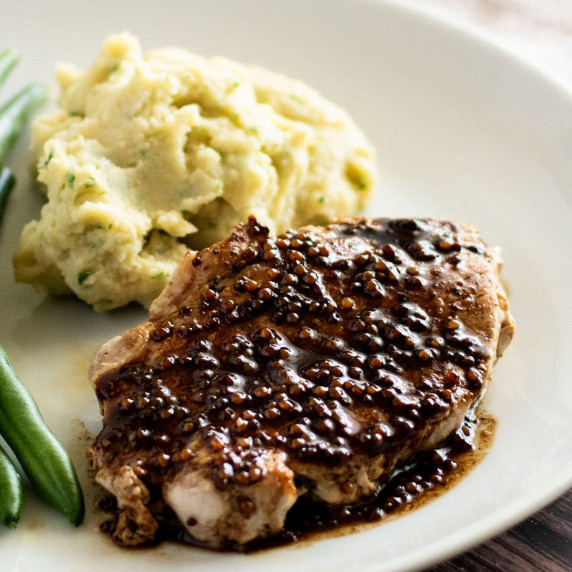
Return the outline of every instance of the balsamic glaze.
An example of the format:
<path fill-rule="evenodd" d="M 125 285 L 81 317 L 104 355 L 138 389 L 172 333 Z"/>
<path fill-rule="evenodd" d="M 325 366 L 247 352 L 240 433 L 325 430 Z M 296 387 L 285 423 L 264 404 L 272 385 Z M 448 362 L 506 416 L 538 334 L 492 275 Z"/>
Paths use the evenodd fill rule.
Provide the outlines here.
<path fill-rule="evenodd" d="M 200 449 L 207 452 L 209 476 L 218 489 L 256 484 L 265 476 L 261 457 L 266 449 L 285 453 L 295 469 L 311 462 L 340 472 L 354 456 L 380 461 L 419 443 L 415 436 L 427 435 L 454 411 L 461 411 L 481 397 L 495 360 L 498 323 L 492 310 L 497 302 L 497 260 L 474 233 L 448 221 L 361 219 L 329 226 L 323 231 L 290 231 L 275 238 L 253 218 L 215 252 L 208 249 L 195 256 L 187 269 L 192 277 L 200 266 L 207 277 L 188 291 L 168 317 L 141 325 L 150 338 L 140 356 L 117 370 L 110 370 L 96 380 L 97 395 L 104 412 L 104 427 L 91 450 L 95 469 L 129 466 L 151 493 L 150 510 L 161 526 L 155 542 L 165 538 L 192 542 L 161 499 L 161 484 L 192 461 Z M 439 450 L 418 454 L 413 465 L 401 468 L 368 502 L 332 509 L 301 496 L 278 537 L 244 546 L 228 545 L 229 549 L 247 550 L 298 540 L 312 534 L 381 520 L 402 510 L 429 491 L 440 489 L 456 474 L 460 458 L 470 449 L 476 422 L 472 411 L 459 429 Z M 113 534 L 114 522 L 104 526 Z M 124 526 L 128 534 L 135 522 Z"/>
<path fill-rule="evenodd" d="M 365 527 L 377 525 L 390 519 L 401 516 L 426 504 L 449 490 L 483 458 L 490 447 L 494 434 L 495 420 L 473 407 L 468 413 L 461 426 L 438 448 L 418 454 L 410 463 L 394 472 L 391 478 L 377 490 L 376 494 L 361 503 L 333 507 L 313 500 L 307 495 L 300 497 L 287 516 L 284 528 L 279 535 L 256 540 L 246 545 L 227 545 L 222 549 L 246 552 L 252 552 L 303 541 L 311 541 L 330 536 L 337 536 L 357 532 Z M 190 536 L 169 508 L 156 501 L 153 511 L 157 516 L 160 526 L 155 543 L 146 545 L 147 549 L 164 541 L 170 541 L 210 549 Z M 108 496 L 100 500 L 99 507 L 110 516 L 100 527 L 101 531 L 113 538 L 118 512 L 115 496 Z"/>

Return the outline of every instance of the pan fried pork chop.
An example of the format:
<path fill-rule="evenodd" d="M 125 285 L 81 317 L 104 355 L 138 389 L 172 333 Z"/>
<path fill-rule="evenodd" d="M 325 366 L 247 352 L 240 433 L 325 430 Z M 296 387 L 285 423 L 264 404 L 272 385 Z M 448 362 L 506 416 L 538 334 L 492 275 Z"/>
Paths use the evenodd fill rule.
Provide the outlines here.
<path fill-rule="evenodd" d="M 470 406 L 481 396 L 496 360 L 512 337 L 513 328 L 506 297 L 498 276 L 500 261 L 496 251 L 486 247 L 473 226 L 438 219 L 412 220 L 343 219 L 327 227 L 305 227 L 273 238 L 253 217 L 227 239 L 201 252 L 189 252 L 160 296 L 151 304 L 149 321 L 104 344 L 89 371 L 101 406 L 104 427 L 89 452 L 98 482 L 116 496 L 120 512 L 114 534 L 116 541 L 131 546 L 153 541 L 167 504 L 194 540 L 215 547 L 235 547 L 280 532 L 287 512 L 302 494 L 332 505 L 355 503 L 373 494 L 381 483 L 418 452 L 436 447 L 461 424 Z"/>

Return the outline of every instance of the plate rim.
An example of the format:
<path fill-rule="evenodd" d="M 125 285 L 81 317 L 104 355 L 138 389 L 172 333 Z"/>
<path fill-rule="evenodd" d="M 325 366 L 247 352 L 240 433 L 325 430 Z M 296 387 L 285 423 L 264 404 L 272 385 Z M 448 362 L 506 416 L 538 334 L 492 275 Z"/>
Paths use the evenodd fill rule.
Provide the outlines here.
<path fill-rule="evenodd" d="M 471 532 L 474 527 L 483 528 L 482 520 L 470 527 L 465 527 L 453 535 L 446 536 L 426 546 L 424 554 L 431 554 L 428 558 L 416 563 L 413 556 L 404 556 L 402 560 L 395 560 L 395 564 L 389 568 L 384 568 L 382 563 L 373 564 L 364 570 L 378 571 L 417 570 L 455 556 L 495 536 L 553 501 L 572 486 L 572 459 L 553 474 L 557 476 L 554 480 L 556 484 L 548 492 L 539 488 L 526 504 L 526 508 L 521 507 L 518 499 L 513 499 L 509 505 L 504 505 L 487 517 L 489 521 L 494 521 L 493 515 L 501 512 L 505 515 L 500 522 L 493 522 L 481 535 Z M 567 99 L 572 112 L 572 86 L 560 80 L 548 71 L 520 55 L 487 33 L 432 11 L 429 7 L 422 6 L 408 0 L 358 0 L 363 4 L 367 3 L 390 6 L 397 11 L 409 11 L 421 19 L 428 19 L 489 49 L 493 49 L 495 53 L 537 77 L 544 88 L 552 90 Z M 352 0 L 340 0 L 349 5 Z M 457 538 L 457 542 L 451 542 L 451 536 Z"/>

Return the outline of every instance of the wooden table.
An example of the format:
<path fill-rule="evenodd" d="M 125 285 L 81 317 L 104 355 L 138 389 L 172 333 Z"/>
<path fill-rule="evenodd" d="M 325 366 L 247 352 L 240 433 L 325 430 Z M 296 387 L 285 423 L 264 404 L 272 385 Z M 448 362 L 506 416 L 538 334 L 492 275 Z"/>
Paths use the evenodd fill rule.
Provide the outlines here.
<path fill-rule="evenodd" d="M 485 33 L 490 37 L 549 73 L 569 88 L 572 94 L 572 0 L 407 0 L 446 18 Z M 572 572 L 572 489 L 552 504 L 508 531 L 462 555 L 428 569 L 424 572 Z"/>
<path fill-rule="evenodd" d="M 456 558 L 427 569 L 426 572 L 486 572 L 490 571 L 501 572 L 568 572 L 572 570 L 572 489 L 566 494 L 547 507 L 510 530 Z"/>

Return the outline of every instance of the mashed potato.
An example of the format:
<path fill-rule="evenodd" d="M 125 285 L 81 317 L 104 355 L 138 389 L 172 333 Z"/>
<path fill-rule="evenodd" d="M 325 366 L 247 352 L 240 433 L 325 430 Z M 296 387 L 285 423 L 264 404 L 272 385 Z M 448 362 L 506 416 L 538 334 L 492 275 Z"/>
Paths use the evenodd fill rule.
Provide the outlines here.
<path fill-rule="evenodd" d="M 203 247 L 224 237 L 251 213 L 275 232 L 307 223 L 323 223 L 336 216 L 354 214 L 363 206 L 374 184 L 373 150 L 345 112 L 302 83 L 258 68 L 246 67 L 222 58 L 208 59 L 171 47 L 142 54 L 137 39 L 125 33 L 108 38 L 92 68 L 86 71 L 66 65 L 57 71 L 61 92 L 58 109 L 38 117 L 32 129 L 32 148 L 37 156 L 38 179 L 48 195 L 39 220 L 30 222 L 24 229 L 14 260 L 16 280 L 33 284 L 37 289 L 55 293 L 73 293 L 102 312 L 135 301 L 147 305 L 162 289 L 186 249 Z"/>

